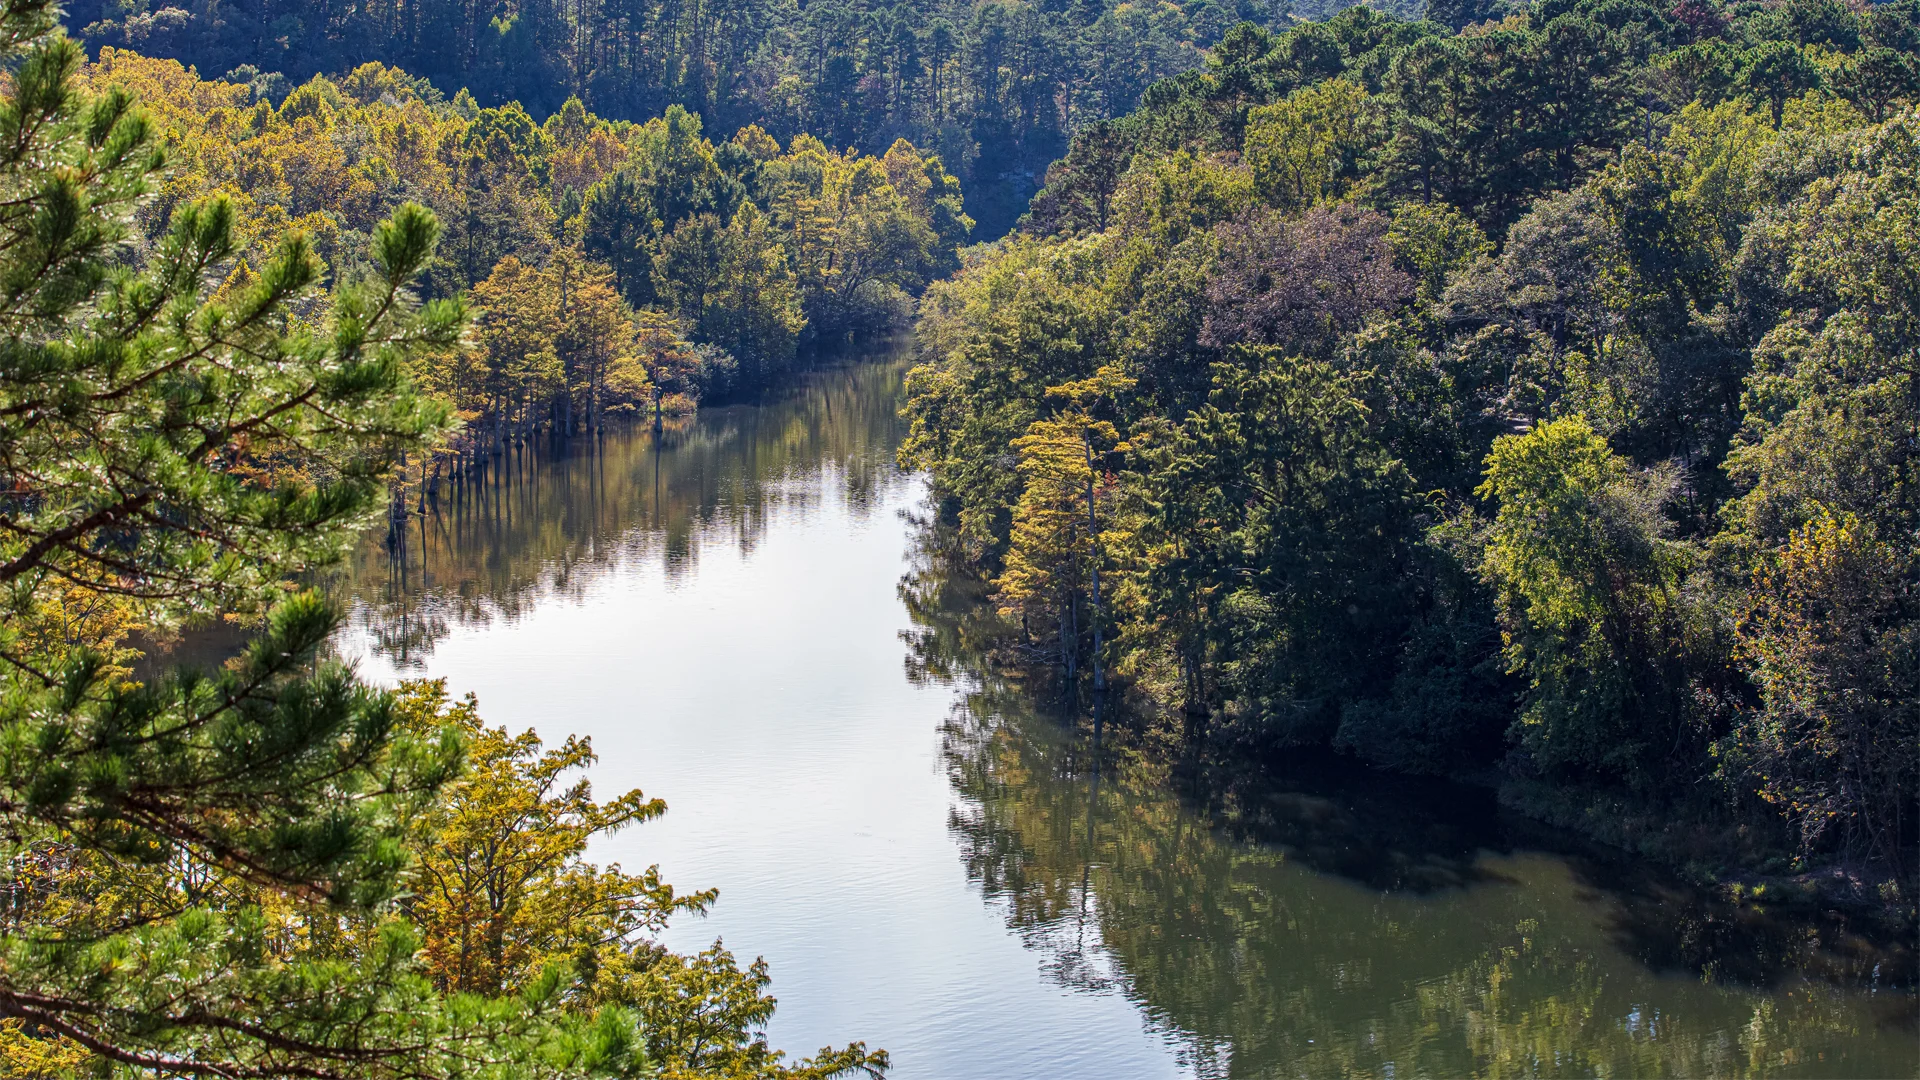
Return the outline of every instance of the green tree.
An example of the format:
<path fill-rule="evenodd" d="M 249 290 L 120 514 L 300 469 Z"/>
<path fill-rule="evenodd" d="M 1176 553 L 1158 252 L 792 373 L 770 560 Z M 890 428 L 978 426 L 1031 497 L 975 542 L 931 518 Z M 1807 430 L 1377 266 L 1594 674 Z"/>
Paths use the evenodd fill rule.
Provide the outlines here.
<path fill-rule="evenodd" d="M 1333 79 L 1297 90 L 1281 101 L 1250 111 L 1243 154 L 1252 172 L 1255 191 L 1265 202 L 1282 210 L 1297 210 L 1342 199 L 1361 155 L 1369 148 L 1363 127 L 1367 98 L 1365 90 L 1345 80 Z"/>
<path fill-rule="evenodd" d="M 1693 706 L 1690 666 L 1712 661 L 1713 627 L 1686 585 L 1699 555 L 1671 538 L 1661 505 L 1670 498 L 1676 478 L 1670 469 L 1636 473 L 1579 416 L 1544 423 L 1525 434 L 1495 440 L 1479 495 L 1497 507 L 1480 569 L 1494 592 L 1510 665 L 1529 684 L 1517 729 L 1521 743 L 1542 767 L 1597 771 L 1647 787 L 1659 777 L 1662 757 L 1707 735 Z"/>
<path fill-rule="evenodd" d="M 1416 280 L 1421 298 L 1430 301 L 1439 299 L 1444 292 L 1449 275 L 1470 265 L 1475 260 L 1492 252 L 1493 246 L 1482 231 L 1465 215 L 1443 203 L 1407 203 L 1397 208 L 1387 232 L 1387 239 L 1396 259 Z"/>
<path fill-rule="evenodd" d="M 1290 358 L 1272 348 L 1239 349 L 1234 363 L 1217 365 L 1209 402 L 1143 448 L 1142 590 L 1144 617 L 1163 625 L 1180 663 L 1185 708 L 1196 717 L 1230 701 L 1245 723 L 1283 739 L 1306 741 L 1331 735 L 1340 705 L 1377 677 L 1403 618 L 1391 589 L 1404 561 L 1410 509 L 1406 471 L 1381 449 L 1360 399 L 1361 385 L 1322 362 Z"/>
<path fill-rule="evenodd" d="M 1910 871 L 1909 804 L 1892 793 L 1913 786 L 1909 758 L 1883 750 L 1913 739 L 1914 583 L 1920 576 L 1912 539 L 1920 528 L 1920 399 L 1913 358 L 1920 331 L 1920 292 L 1909 253 L 1920 217 L 1920 140 L 1909 118 L 1884 124 L 1856 148 L 1838 174 L 1812 182 L 1792 208 L 1753 232 L 1753 244 L 1785 251 L 1782 318 L 1757 345 L 1746 385 L 1744 426 L 1726 469 L 1741 495 L 1729 504 L 1723 543 L 1749 576 L 1740 641 L 1760 691 L 1760 707 L 1744 715 L 1730 749 L 1728 777 L 1755 787 L 1801 825 L 1805 854 L 1836 849 Z"/>
<path fill-rule="evenodd" d="M 1769 41 L 1753 50 L 1745 57 L 1742 84 L 1748 96 L 1769 106 L 1775 128 L 1781 127 L 1786 102 L 1820 86 L 1822 80 L 1819 70 L 1798 45 L 1779 41 Z"/>
<path fill-rule="evenodd" d="M 906 411 L 911 427 L 899 453 L 903 464 L 932 470 L 953 501 L 967 541 L 979 553 L 1003 552 L 1012 506 L 1022 490 L 1011 446 L 1040 415 L 1046 388 L 1089 377 L 1113 354 L 1113 314 L 1101 290 L 1106 247 L 1091 240 L 1061 244 L 1013 243 L 957 281 L 934 284 L 923 307 L 920 331 L 930 361 L 909 374 Z"/>
<path fill-rule="evenodd" d="M 683 224 L 663 240 L 654 271 L 663 296 L 692 328 L 696 337 L 725 349 L 745 367 L 739 375 L 749 386 L 763 383 L 786 369 L 792 359 L 797 335 L 806 324 L 793 274 L 788 268 L 786 252 L 766 215 L 746 201 L 725 224 L 713 215 L 702 215 Z"/>
<path fill-rule="evenodd" d="M 652 266 L 656 216 L 650 188 L 636 169 L 621 168 L 587 189 L 582 206 L 584 251 L 613 270 L 617 287 L 630 301 L 641 305 L 652 300 Z"/>
<path fill-rule="evenodd" d="M 1849 58 L 1833 79 L 1837 90 L 1858 107 L 1874 123 L 1882 122 L 1896 103 L 1912 101 L 1920 92 L 1920 65 L 1911 53 L 1898 51 L 1881 46 L 1870 46 Z"/>
<path fill-rule="evenodd" d="M 551 240 L 546 225 L 550 211 L 526 160 L 515 147 L 508 131 L 483 128 L 459 150 L 458 181 L 447 213 L 448 231 L 444 265 L 435 280 L 436 291 L 448 295 L 482 278 L 503 258 L 511 255 L 528 262 L 541 263 Z"/>

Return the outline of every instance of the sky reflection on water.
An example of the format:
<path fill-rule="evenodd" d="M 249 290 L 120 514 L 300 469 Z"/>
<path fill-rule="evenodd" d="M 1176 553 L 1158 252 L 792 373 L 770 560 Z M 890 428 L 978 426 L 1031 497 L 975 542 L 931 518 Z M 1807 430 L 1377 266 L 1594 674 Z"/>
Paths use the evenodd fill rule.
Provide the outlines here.
<path fill-rule="evenodd" d="M 721 936 L 738 953 L 768 957 L 782 1004 L 770 1035 L 790 1052 L 858 1038 L 891 1050 L 901 1078 L 1421 1075 L 1914 1075 L 1920 1067 L 1910 994 L 1861 992 L 1867 955 L 1823 926 L 1738 917 L 1607 860 L 1553 853 L 1478 792 L 1392 780 L 1329 761 L 1302 761 L 1293 778 L 1189 777 L 1129 752 L 1112 755 L 1096 785 L 1085 748 L 1021 688 L 979 671 L 969 651 L 978 590 L 926 551 L 922 484 L 892 467 L 902 363 L 889 359 L 826 371 L 767 405 L 708 410 L 681 431 L 615 433 L 594 453 L 527 455 L 429 516 L 396 557 L 370 544 L 343 586 L 358 604 L 343 646 L 376 678 L 444 677 L 497 724 L 593 737 L 602 795 L 639 786 L 673 807 L 666 819 L 607 839 L 594 855 L 636 867 L 656 862 L 676 885 L 722 890 L 715 914 L 673 927 L 668 943 L 694 950 Z M 1839 978 L 1804 975 L 1810 957 Z"/>

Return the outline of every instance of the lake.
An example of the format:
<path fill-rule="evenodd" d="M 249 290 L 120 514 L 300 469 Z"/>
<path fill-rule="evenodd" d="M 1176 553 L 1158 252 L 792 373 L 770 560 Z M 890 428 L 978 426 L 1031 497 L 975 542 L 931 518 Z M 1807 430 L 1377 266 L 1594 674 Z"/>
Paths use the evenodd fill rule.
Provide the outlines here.
<path fill-rule="evenodd" d="M 714 912 L 673 925 L 665 943 L 688 952 L 720 940 L 741 957 L 766 956 L 781 1003 L 769 1036 L 796 1056 L 856 1038 L 889 1050 L 902 1079 L 1341 1076 L 1915 1076 L 1920 1071 L 1911 950 L 1875 947 L 1835 917 L 1723 906 L 1651 869 L 1514 819 L 1482 789 L 1394 778 L 1315 754 L 1232 775 L 1187 767 L 1124 737 L 1094 751 L 1084 725 L 978 657 L 986 622 L 979 584 L 946 569 L 921 479 L 894 467 L 905 360 L 885 351 L 821 369 L 761 404 L 715 408 L 657 434 L 644 425 L 507 457 L 486 479 L 443 494 L 397 549 L 369 543 L 341 585 L 355 605 L 340 647 L 376 679 L 444 677 L 455 694 L 475 693 L 490 724 L 592 737 L 600 797 L 638 787 L 669 802 L 668 816 L 598 843 L 593 857 L 637 869 L 656 863 L 679 889 L 719 888 Z"/>

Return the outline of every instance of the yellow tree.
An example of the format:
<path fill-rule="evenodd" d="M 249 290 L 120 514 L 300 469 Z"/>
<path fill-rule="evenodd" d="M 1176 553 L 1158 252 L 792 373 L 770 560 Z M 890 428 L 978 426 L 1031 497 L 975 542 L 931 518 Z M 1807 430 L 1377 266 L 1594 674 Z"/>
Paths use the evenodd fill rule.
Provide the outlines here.
<path fill-rule="evenodd" d="M 1105 365 L 1091 378 L 1048 388 L 1048 397 L 1062 406 L 1056 414 L 1035 421 L 1012 443 L 1023 488 L 1014 508 L 1005 567 L 995 584 L 1003 614 L 1020 617 L 1030 635 L 1036 622 L 1057 624 L 1059 660 L 1071 680 L 1077 668 L 1081 591 L 1091 585 L 1096 656 L 1099 648 L 1098 567 L 1106 549 L 1098 506 L 1105 494 L 1110 501 L 1112 485 L 1103 480 L 1107 455 L 1127 449 L 1112 421 L 1096 417 L 1134 384 L 1132 379 Z"/>
<path fill-rule="evenodd" d="M 481 723 L 473 697 L 452 702 L 442 681 L 417 681 L 402 686 L 397 703 L 405 724 L 426 733 L 451 725 L 466 737 L 467 767 L 463 777 L 425 815 L 414 821 L 416 889 L 406 911 L 424 941 L 422 957 L 430 977 L 446 991 L 517 994 L 538 982 L 563 981 L 565 999 L 577 1010 L 624 1007 L 636 1016 L 650 1062 L 666 1080 L 819 1080 L 859 1073 L 877 1077 L 887 1068 L 887 1054 L 854 1043 L 790 1065 L 768 1045 L 764 1029 L 775 1009 L 764 960 L 741 968 L 720 944 L 692 957 L 675 955 L 651 940 L 675 913 L 703 911 L 717 896 L 713 891 L 677 894 L 653 866 L 637 875 L 585 861 L 586 847 L 593 838 L 661 816 L 666 805 L 635 790 L 602 804 L 576 774 L 596 760 L 587 740 L 574 738 L 549 751 L 531 731 L 517 736 Z"/>
<path fill-rule="evenodd" d="M 513 427 L 527 425 L 532 402 L 550 399 L 560 384 L 562 368 L 556 348 L 559 331 L 559 306 L 552 279 L 540 269 L 510 255 L 498 262 L 489 276 L 473 288 L 474 337 L 483 359 L 483 394 L 492 423 L 495 452 L 505 447 Z"/>
<path fill-rule="evenodd" d="M 14 1080 L 61 1080 L 85 1074 L 82 1070 L 95 1059 L 85 1048 L 65 1037 L 30 1029 L 21 1019 L 9 1018 L 0 1021 L 0 1074 Z"/>
<path fill-rule="evenodd" d="M 1722 746 L 1730 766 L 1746 766 L 1761 797 L 1787 815 L 1799 828 L 1804 853 L 1815 853 L 1823 843 L 1866 854 L 1899 872 L 1911 857 L 1901 838 L 1910 828 L 1917 769 L 1913 749 L 1920 740 L 1920 683 L 1913 660 L 1920 632 L 1901 618 L 1903 575 L 1912 557 L 1872 536 L 1872 526 L 1853 515 L 1824 512 L 1796 531 L 1756 570 L 1738 629 L 1740 654 L 1748 663 L 1760 699 Z"/>
<path fill-rule="evenodd" d="M 562 367 L 562 413 L 558 420 L 561 431 L 569 436 L 576 431 L 576 401 L 586 429 L 599 431 L 610 392 L 619 397 L 642 388 L 622 383 L 618 377 L 638 363 L 636 315 L 617 291 L 609 268 L 587 261 L 575 248 L 558 251 L 546 272 L 558 302 L 556 348 Z"/>
<path fill-rule="evenodd" d="M 817 139 L 803 134 L 792 141 L 788 153 L 764 166 L 775 222 L 786 233 L 789 259 L 807 315 L 822 333 L 844 332 L 869 309 L 885 309 L 904 290 L 918 287 L 934 262 L 939 239 L 928 219 L 892 186 L 886 164 L 877 158 L 831 152 Z M 895 155 L 895 168 L 906 175 L 900 155 Z"/>
<path fill-rule="evenodd" d="M 465 122 L 446 110 L 431 110 L 404 73 L 378 64 L 364 65 L 337 83 L 316 78 L 300 88 L 277 110 L 265 101 L 254 103 L 248 86 L 204 79 L 178 62 L 107 48 L 83 71 L 83 81 L 99 89 L 116 83 L 134 93 L 153 116 L 167 150 L 170 168 L 155 197 L 138 212 L 149 238 L 158 240 L 175 208 L 201 196 L 222 192 L 236 199 L 243 254 L 259 264 L 290 228 L 304 229 L 321 255 L 334 264 L 359 244 L 347 242 L 350 234 L 366 234 L 406 197 L 448 210 L 456 208 L 454 173 L 460 141 Z"/>
<path fill-rule="evenodd" d="M 578 97 L 569 97 L 560 111 L 547 118 L 544 127 L 554 147 L 549 162 L 550 181 L 555 191 L 556 203 L 562 200 L 561 192 L 572 191 L 576 200 L 597 182 L 617 169 L 626 157 L 628 148 L 607 122 L 589 114 Z"/>
<path fill-rule="evenodd" d="M 469 765 L 463 777 L 421 820 L 416 887 L 407 911 L 422 933 L 425 968 L 441 989 L 494 995 L 522 988 L 555 963 L 591 972 L 604 952 L 624 950 L 639 936 L 659 932 L 673 913 L 705 910 L 715 893 L 677 894 L 652 867 L 638 876 L 584 862 L 589 840 L 663 815 L 667 805 L 634 789 L 606 803 L 595 802 L 589 782 L 572 776 L 597 760 L 587 739 L 572 737 L 550 752 L 532 731 L 517 735 L 482 724 L 473 698 L 450 703 L 443 681 L 407 683 L 400 695 L 402 713 L 425 732 L 451 722 L 465 735 Z"/>

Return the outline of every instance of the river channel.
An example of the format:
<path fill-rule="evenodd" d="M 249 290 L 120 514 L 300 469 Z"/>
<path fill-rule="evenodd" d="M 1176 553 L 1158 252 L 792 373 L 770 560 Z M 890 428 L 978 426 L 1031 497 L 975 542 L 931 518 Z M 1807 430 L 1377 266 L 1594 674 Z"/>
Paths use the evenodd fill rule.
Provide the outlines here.
<path fill-rule="evenodd" d="M 592 737 L 601 797 L 638 787 L 669 802 L 666 818 L 609 837 L 592 855 L 636 870 L 655 863 L 681 889 L 718 887 L 713 913 L 670 927 L 665 942 L 688 952 L 721 940 L 739 956 L 767 958 L 780 1002 L 770 1041 L 797 1055 L 857 1038 L 890 1051 L 902 1080 L 1349 1076 L 1914 1076 L 1920 1073 L 1911 952 L 1875 949 L 1832 918 L 1719 907 L 1657 873 L 1547 834 L 1501 813 L 1484 790 L 1404 781 L 1322 759 L 1204 783 L 1127 747 L 1094 756 L 1080 730 L 974 657 L 978 588 L 943 574 L 929 537 L 924 481 L 893 466 L 904 360 L 883 354 L 821 370 L 763 404 L 714 408 L 658 435 L 641 425 L 565 451 L 524 452 L 420 521 L 396 551 L 370 543 L 342 586 L 355 605 L 340 647 L 376 679 L 444 677 L 455 694 L 474 692 L 489 723 Z"/>

